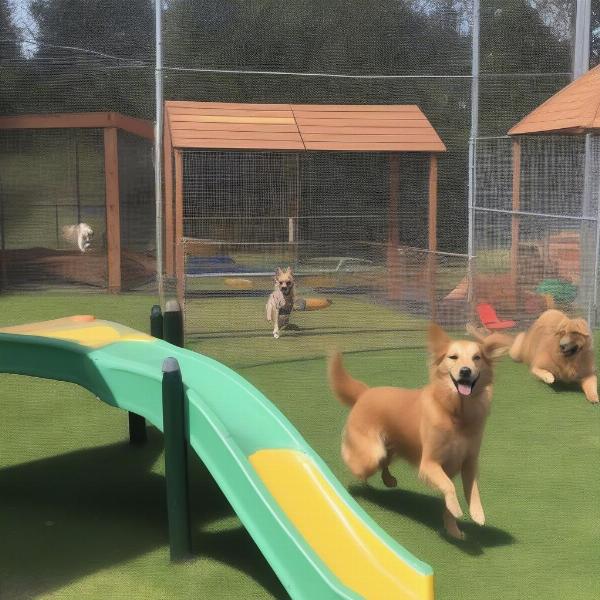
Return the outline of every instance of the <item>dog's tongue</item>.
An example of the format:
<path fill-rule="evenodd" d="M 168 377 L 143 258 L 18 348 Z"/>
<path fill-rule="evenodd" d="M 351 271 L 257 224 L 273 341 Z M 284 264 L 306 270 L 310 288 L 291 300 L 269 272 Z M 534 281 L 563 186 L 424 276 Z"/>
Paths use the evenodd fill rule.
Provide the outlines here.
<path fill-rule="evenodd" d="M 466 396 L 470 395 L 472 389 L 470 384 L 466 384 L 458 382 L 457 388 L 460 394 Z"/>

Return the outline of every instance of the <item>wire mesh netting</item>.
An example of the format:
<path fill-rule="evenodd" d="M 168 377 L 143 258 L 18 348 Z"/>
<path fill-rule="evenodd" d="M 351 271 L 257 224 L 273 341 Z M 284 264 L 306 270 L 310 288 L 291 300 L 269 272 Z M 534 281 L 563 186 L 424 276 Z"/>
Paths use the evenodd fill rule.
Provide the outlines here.
<path fill-rule="evenodd" d="M 104 135 L 102 128 L 53 128 L 49 129 L 7 129 L 0 132 L 0 164 L 2 176 L 0 244 L 3 256 L 2 289 L 33 289 L 94 290 L 107 288 L 107 237 Z M 121 241 L 122 289 L 130 289 L 155 280 L 155 237 L 153 175 L 151 156 L 151 142 L 125 132 L 117 132 L 117 144 Z M 83 232 L 83 225 L 91 229 L 90 246 L 84 248 L 78 226 Z"/>
<path fill-rule="evenodd" d="M 474 294 L 477 301 L 494 303 L 510 319 L 532 320 L 545 308 L 556 307 L 593 320 L 597 280 L 598 158 L 598 137 L 562 136 L 523 137 L 518 143 L 508 138 L 478 141 L 477 200 L 475 210 L 475 249 L 477 272 L 474 278 Z M 512 185 L 516 176 L 519 183 Z M 519 160 L 515 163 L 515 152 Z"/>
<path fill-rule="evenodd" d="M 146 330 L 148 308 L 157 301 L 164 263 L 168 297 L 183 292 L 187 347 L 231 365 L 272 399 L 345 485 L 351 481 L 339 456 L 339 433 L 346 412 L 327 398 L 325 356 L 332 347 L 347 353 L 351 372 L 370 384 L 415 387 L 427 381 L 425 330 L 433 318 L 455 335 L 464 335 L 467 321 L 478 320 L 477 303 L 491 303 L 501 319 L 514 319 L 521 330 L 550 305 L 587 317 L 597 326 L 600 180 L 600 138 L 569 135 L 521 137 L 518 162 L 507 130 L 586 70 L 600 63 L 600 0 L 40 0 L 0 0 L 0 327 L 87 312 Z M 175 597 L 260 598 L 287 596 L 205 469 L 190 463 L 190 478 L 206 499 L 192 510 L 194 540 L 203 556 L 190 567 L 167 566 L 160 439 L 149 430 L 149 444 L 126 451 L 126 419 L 78 403 L 95 400 L 69 384 L 2 375 L 3 419 L 0 429 L 0 512 L 6 516 L 0 567 L 0 598 Z M 597 529 L 590 525 L 594 496 L 584 460 L 599 447 L 586 410 L 563 401 L 570 392 L 550 393 L 507 362 L 500 366 L 482 474 L 489 496 L 489 526 L 467 530 L 467 543 L 447 544 L 431 514 L 435 499 L 400 478 L 398 491 L 350 485 L 349 490 L 389 534 L 434 564 L 438 597 L 509 598 L 591 598 L 598 586 L 586 570 Z M 436 155 L 437 207 L 430 211 L 433 181 L 429 152 L 279 151 L 177 147 L 183 158 L 181 178 L 168 190 L 181 164 L 164 174 L 153 150 L 153 127 L 162 107 L 162 100 L 231 103 L 418 106 L 447 148 Z M 265 311 L 277 267 L 294 268 L 295 302 L 289 325 L 276 341 Z M 562 520 L 560 552 L 549 552 L 544 519 Z M 158 2 L 163 64 L 156 60 L 155 11 Z M 88 249 L 80 234 L 84 223 L 94 232 Z M 233 445 L 239 433 L 223 427 L 221 434 Z M 81 530 L 93 541 L 81 554 Z M 531 409 L 539 392 L 541 410 Z M 164 190 L 154 188 L 163 174 Z"/>
<path fill-rule="evenodd" d="M 571 80 L 577 46 L 576 0 L 462 1 L 387 0 L 379 3 L 232 2 L 176 0 L 163 3 L 164 99 L 233 102 L 418 105 L 444 141 L 448 151 L 439 157 L 436 255 L 428 252 L 427 167 L 423 156 L 402 155 L 397 217 L 389 213 L 389 154 L 186 152 L 184 224 L 188 269 L 202 269 L 202 260 L 221 255 L 240 263 L 240 269 L 268 271 L 286 260 L 300 272 L 309 264 L 338 259 L 370 260 L 380 282 L 364 296 L 367 305 L 425 319 L 432 316 L 461 325 L 469 316 L 466 290 L 468 234 L 469 140 L 473 110 L 477 110 L 477 206 L 510 210 L 512 172 L 507 148 L 492 149 L 490 137 L 504 136 L 512 125 Z M 154 117 L 154 5 L 148 0 L 127 3 L 105 0 L 90 5 L 74 0 L 15 2 L 0 0 L 2 20 L 0 114 L 9 115 L 111 111 L 148 120 Z M 92 279 L 96 290 L 107 288 L 107 248 L 102 131 L 80 130 L 2 130 L 3 287 L 88 288 Z M 121 289 L 151 291 L 156 263 L 154 183 L 149 141 L 118 131 Z M 577 196 L 586 194 L 579 175 L 583 164 L 575 141 L 556 142 L 552 149 L 534 139 L 523 142 L 521 210 L 545 213 L 562 203 L 561 215 L 577 211 Z M 475 218 L 476 247 L 508 251 L 514 220 L 480 211 Z M 95 232 L 91 253 L 76 255 L 57 234 L 57 226 L 88 222 Z M 557 223 L 544 217 L 521 218 L 520 245 L 528 244 L 545 229 L 568 236 L 574 222 Z M 587 32 L 590 39 L 590 66 L 599 62 L 598 3 L 593 0 Z M 478 107 L 471 97 L 474 60 L 472 41 L 475 15 L 479 14 Z M 34 248 L 42 248 L 52 261 L 72 261 L 59 270 L 32 266 Z M 594 263 L 593 240 L 580 232 L 586 265 Z M 216 329 L 228 316 L 216 312 L 203 327 Z M 344 276 L 357 281 L 344 287 L 364 290 L 362 273 Z M 578 288 L 576 310 L 594 297 Z M 188 287 L 198 296 L 201 277 L 189 277 Z M 235 303 L 240 290 L 229 290 Z M 538 188 L 545 176 L 549 185 Z"/>
<path fill-rule="evenodd" d="M 433 313 L 445 324 L 457 325 L 465 323 L 466 303 L 443 300 L 466 274 L 466 256 L 428 252 L 429 156 L 416 154 L 313 152 L 211 152 L 185 151 L 183 159 L 183 198 L 186 287 L 186 327 L 191 337 L 224 335 L 234 339 L 241 331 L 263 337 L 266 329 L 264 305 L 273 287 L 273 275 L 277 267 L 293 266 L 300 295 L 332 299 L 336 308 L 328 310 L 330 331 L 340 326 L 339 337 L 354 335 L 357 327 L 365 336 L 364 326 L 337 313 L 337 306 L 348 306 L 364 312 L 372 312 L 375 338 L 382 337 L 376 316 L 382 310 L 396 313 L 409 329 L 420 330 Z M 403 337 L 389 331 L 387 345 L 403 343 Z M 235 311 L 240 322 L 232 331 L 231 326 Z M 238 364 L 233 356 L 227 356 L 228 362 Z M 414 344 L 414 334 L 404 340 Z"/>
<path fill-rule="evenodd" d="M 122 289 L 130 291 L 136 289 L 146 290 L 154 288 L 156 271 L 156 232 L 153 167 L 152 160 L 152 141 L 121 131 L 118 134 L 120 230 L 121 248 L 121 264 L 122 268 L 121 281 Z"/>
<path fill-rule="evenodd" d="M 82 262 L 76 238 L 66 239 L 62 228 L 85 222 L 92 227 L 99 241 L 104 238 L 105 227 L 104 175 L 101 157 L 98 150 L 102 143 L 102 131 L 93 129 L 77 130 L 8 130 L 0 133 L 2 181 L 1 206 L 2 215 L 1 242 L 3 257 L 2 288 L 81 284 L 106 286 L 105 274 L 106 251 L 100 243 Z"/>

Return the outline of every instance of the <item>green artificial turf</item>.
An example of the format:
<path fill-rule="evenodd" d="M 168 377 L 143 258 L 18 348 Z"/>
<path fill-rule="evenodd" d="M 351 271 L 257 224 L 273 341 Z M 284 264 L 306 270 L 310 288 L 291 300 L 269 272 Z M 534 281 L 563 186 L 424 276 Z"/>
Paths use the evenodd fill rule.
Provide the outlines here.
<path fill-rule="evenodd" d="M 554 389 L 534 380 L 523 366 L 504 359 L 499 363 L 493 407 L 482 449 L 480 487 L 488 521 L 482 529 L 464 520 L 465 543 L 450 542 L 441 532 L 442 501 L 418 481 L 414 472 L 400 462 L 393 466 L 400 487 L 387 491 L 375 477 L 370 487 L 352 481 L 339 456 L 340 434 L 347 411 L 335 402 L 325 384 L 324 352 L 333 341 L 347 352 L 346 361 L 351 372 L 371 384 L 419 386 L 427 380 L 421 332 L 411 331 L 410 320 L 385 309 L 370 308 L 349 299 L 321 312 L 299 315 L 305 331 L 289 333 L 276 342 L 253 314 L 249 333 L 237 332 L 241 305 L 230 305 L 230 331 L 217 336 L 223 313 L 204 303 L 205 334 L 196 334 L 192 346 L 232 363 L 239 360 L 239 371 L 276 403 L 371 516 L 394 538 L 435 569 L 437 599 L 514 599 L 587 600 L 596 596 L 600 585 L 598 570 L 600 529 L 599 504 L 600 413 L 575 389 Z M 127 415 L 98 401 L 90 394 L 70 384 L 1 375 L 0 478 L 0 598 L 90 599 L 285 598 L 285 592 L 198 459 L 191 464 L 194 560 L 173 566 L 168 560 L 161 435 L 151 428 L 148 445 L 134 448 L 127 443 Z M 5 325 L 81 313 L 92 313 L 144 329 L 153 297 L 84 295 L 4 295 L 0 300 L 0 324 Z M 394 329 L 392 336 L 374 329 Z M 318 327 L 328 328 L 329 333 L 318 334 Z"/>

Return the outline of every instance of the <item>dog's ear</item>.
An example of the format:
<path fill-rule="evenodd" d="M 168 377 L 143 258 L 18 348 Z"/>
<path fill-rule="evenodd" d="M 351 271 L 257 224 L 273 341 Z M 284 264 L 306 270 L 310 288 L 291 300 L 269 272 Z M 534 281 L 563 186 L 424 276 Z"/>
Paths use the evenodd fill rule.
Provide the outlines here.
<path fill-rule="evenodd" d="M 274 276 L 275 278 L 279 277 L 282 273 L 282 271 L 280 267 L 277 267 L 275 271 Z"/>
<path fill-rule="evenodd" d="M 494 361 L 507 353 L 511 345 L 511 343 L 503 336 L 499 336 L 492 334 L 486 338 L 481 342 L 482 352 L 489 361 Z"/>
<path fill-rule="evenodd" d="M 588 324 L 586 320 L 582 318 L 571 319 L 570 328 L 571 330 L 583 336 L 588 337 L 591 335 L 591 332 Z"/>
<path fill-rule="evenodd" d="M 290 276 L 293 275 L 292 269 L 291 266 L 287 266 L 286 271 L 284 271 L 290 275 Z"/>
<path fill-rule="evenodd" d="M 439 360 L 445 353 L 451 343 L 451 339 L 441 327 L 434 323 L 430 323 L 428 330 L 428 346 L 429 352 L 433 360 Z"/>

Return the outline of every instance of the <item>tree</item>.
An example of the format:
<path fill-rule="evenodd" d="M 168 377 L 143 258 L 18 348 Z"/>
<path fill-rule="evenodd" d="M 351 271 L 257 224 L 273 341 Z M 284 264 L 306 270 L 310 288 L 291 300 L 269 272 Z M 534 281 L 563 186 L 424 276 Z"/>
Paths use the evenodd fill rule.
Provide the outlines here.
<path fill-rule="evenodd" d="M 79 48 L 131 60 L 151 58 L 154 44 L 154 21 L 153 0 L 104 0 L 100 3 L 96 0 L 30 0 L 30 12 L 36 23 L 40 45 L 38 55 L 64 56 L 68 58 L 77 58 L 86 54 L 70 48 Z M 62 50 L 56 46 L 69 46 Z"/>
<path fill-rule="evenodd" d="M 46 110 L 69 112 L 73 111 L 114 110 L 135 116 L 150 117 L 153 113 L 153 75 L 154 13 L 152 0 L 102 0 L 30 0 L 30 12 L 36 24 L 37 38 L 36 60 L 32 67 L 38 88 L 37 100 L 47 100 Z"/>
<path fill-rule="evenodd" d="M 21 42 L 21 32 L 15 21 L 11 4 L 6 0 L 0 0 L 0 114 L 13 112 L 19 101 L 18 84 L 19 67 L 22 59 Z"/>
<path fill-rule="evenodd" d="M 20 45 L 21 39 L 21 32 L 19 28 L 16 24 L 14 18 L 11 5 L 8 0 L 0 0 L 0 58 L 4 61 L 8 59 L 21 58 L 21 49 Z"/>

